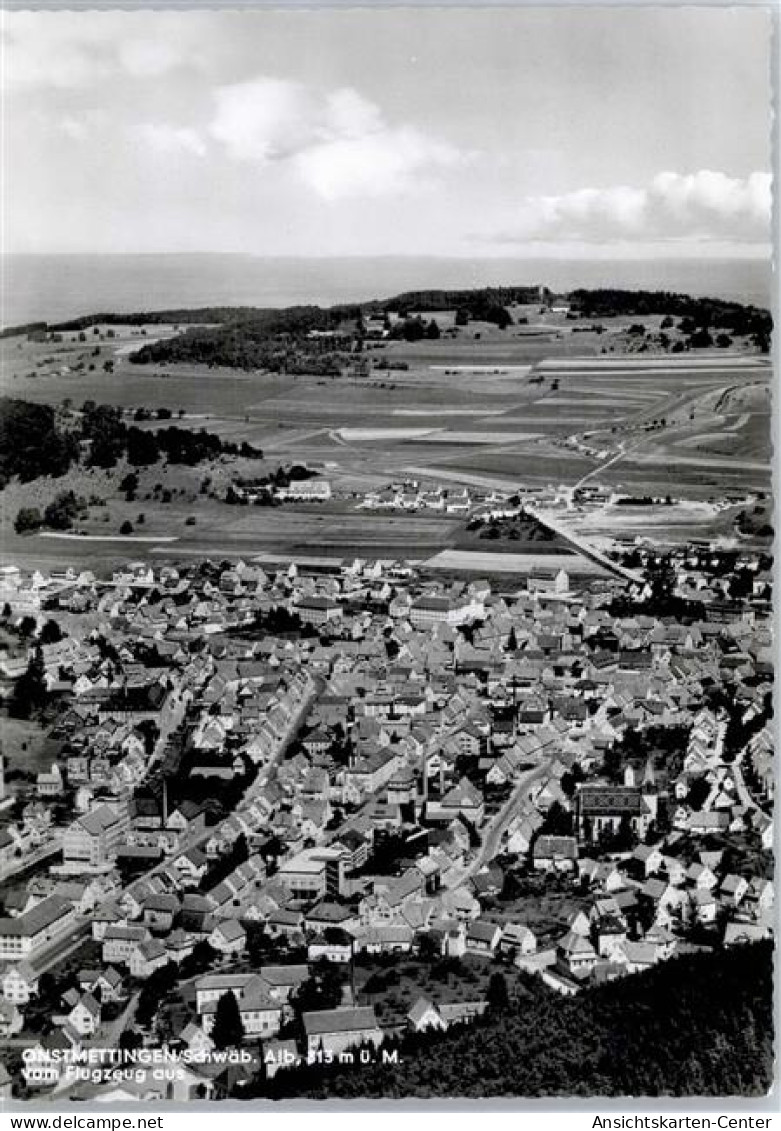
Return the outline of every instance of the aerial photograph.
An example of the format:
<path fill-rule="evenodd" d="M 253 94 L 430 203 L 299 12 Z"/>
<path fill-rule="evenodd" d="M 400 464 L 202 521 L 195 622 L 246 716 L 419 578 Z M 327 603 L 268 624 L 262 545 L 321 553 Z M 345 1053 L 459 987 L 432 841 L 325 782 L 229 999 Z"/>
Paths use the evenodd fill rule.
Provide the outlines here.
<path fill-rule="evenodd" d="M 760 6 L 636 7 L 564 6 L 3 12 L 0 351 L 0 1109 L 245 1104 L 311 1100 L 532 1101 L 727 1098 L 759 1111 L 774 1086 L 773 359 L 771 9 Z"/>

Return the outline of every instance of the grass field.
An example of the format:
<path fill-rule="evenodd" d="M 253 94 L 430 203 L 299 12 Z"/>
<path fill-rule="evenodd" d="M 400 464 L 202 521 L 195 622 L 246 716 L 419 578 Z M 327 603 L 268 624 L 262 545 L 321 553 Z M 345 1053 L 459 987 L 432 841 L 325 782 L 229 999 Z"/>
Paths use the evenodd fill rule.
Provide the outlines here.
<path fill-rule="evenodd" d="M 5 760 L 5 772 L 20 770 L 35 774 L 43 768 L 49 768 L 54 756 L 49 746 L 46 730 L 37 723 L 32 721 L 15 719 L 3 714 L 0 718 L 0 750 Z"/>
<path fill-rule="evenodd" d="M 406 363 L 405 370 L 373 368 L 368 377 L 317 378 L 240 372 L 195 366 L 139 367 L 126 360 L 131 348 L 171 331 L 166 327 L 119 328 L 113 340 L 101 333 L 56 344 L 7 339 L 0 353 L 0 374 L 5 394 L 57 405 L 67 398 L 76 407 L 88 399 L 125 408 L 170 408 L 178 426 L 213 431 L 234 442 L 245 440 L 264 449 L 266 460 L 255 462 L 226 459 L 192 469 L 161 465 L 141 471 L 138 498 L 128 503 L 117 487 L 126 467 L 107 472 L 77 468 L 61 479 L 6 487 L 1 499 L 2 560 L 41 564 L 56 552 L 68 560 L 106 562 L 128 557 L 129 545 L 62 543 L 47 548 L 43 539 L 15 537 L 11 524 L 19 506 L 45 506 L 59 490 L 70 489 L 95 501 L 78 526 L 91 536 L 116 536 L 123 521 L 130 521 L 139 537 L 175 537 L 182 552 L 302 551 L 317 542 L 331 553 L 429 556 L 454 546 L 454 528 L 440 518 L 354 513 L 359 499 L 327 510 L 230 508 L 215 499 L 234 476 L 266 474 L 281 464 L 307 462 L 319 465 L 337 494 L 357 495 L 412 472 L 433 482 L 462 482 L 513 489 L 523 485 L 570 488 L 586 476 L 621 490 L 703 500 L 723 490 L 767 490 L 770 482 L 770 369 L 765 359 L 721 350 L 672 357 L 632 354 L 624 320 L 602 320 L 606 333 L 577 332 L 564 316 L 516 310 L 530 321 L 503 331 L 480 323 L 460 337 L 413 343 L 394 342 L 366 353 L 371 362 Z M 162 505 L 155 484 L 171 492 L 171 501 Z M 95 370 L 72 371 L 80 361 L 95 365 Z M 114 359 L 114 373 L 102 372 L 107 359 Z M 644 319 L 652 331 L 660 320 Z"/>

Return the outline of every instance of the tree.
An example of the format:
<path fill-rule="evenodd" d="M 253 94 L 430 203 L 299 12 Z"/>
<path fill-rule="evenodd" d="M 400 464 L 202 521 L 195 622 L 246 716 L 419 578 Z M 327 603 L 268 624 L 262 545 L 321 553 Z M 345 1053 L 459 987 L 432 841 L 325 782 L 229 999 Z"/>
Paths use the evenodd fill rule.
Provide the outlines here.
<path fill-rule="evenodd" d="M 134 472 L 128 472 L 122 479 L 119 484 L 120 490 L 131 496 L 138 490 L 139 482 L 138 474 Z M 127 500 L 132 502 L 132 499 Z"/>
<path fill-rule="evenodd" d="M 119 533 L 122 535 L 131 535 L 133 532 L 133 527 L 129 520 L 125 520 L 120 527 Z"/>
<path fill-rule="evenodd" d="M 79 503 L 73 491 L 60 493 L 45 509 L 43 518 L 45 525 L 54 530 L 66 530 L 71 527 L 74 518 L 79 510 Z"/>
<path fill-rule="evenodd" d="M 488 987 L 487 994 L 487 999 L 490 1010 L 501 1011 L 507 1009 L 509 1002 L 509 995 L 506 980 L 503 974 L 499 972 L 495 972 L 491 976 Z"/>
<path fill-rule="evenodd" d="M 14 528 L 17 533 L 21 534 L 31 532 L 39 529 L 43 522 L 41 514 L 37 507 L 22 507 L 17 513 L 14 523 Z"/>
<path fill-rule="evenodd" d="M 244 1026 L 242 1022 L 237 999 L 231 990 L 218 999 L 214 1025 L 211 1036 L 217 1049 L 223 1050 L 229 1047 L 235 1047 L 241 1044 L 245 1034 Z"/>
<path fill-rule="evenodd" d="M 136 466 L 145 466 L 153 464 L 159 460 L 160 452 L 155 433 L 132 426 L 128 431 L 127 438 L 127 459 L 130 464 Z"/>
<path fill-rule="evenodd" d="M 691 348 L 707 348 L 713 345 L 713 340 L 708 330 L 704 326 L 691 335 L 689 341 Z"/>
<path fill-rule="evenodd" d="M 16 681 L 9 704 L 9 712 L 12 717 L 23 719 L 30 718 L 34 711 L 41 709 L 46 703 L 48 694 L 45 679 L 45 668 L 42 653 L 39 645 L 29 662 L 27 669 Z"/>
<path fill-rule="evenodd" d="M 57 643 L 62 640 L 63 636 L 60 626 L 55 620 L 49 618 L 43 626 L 40 633 L 40 643 L 45 644 Z"/>
<path fill-rule="evenodd" d="M 340 966 L 323 958 L 313 964 L 311 976 L 299 986 L 294 999 L 294 1005 L 299 1015 L 310 1011 L 336 1008 L 342 1000 L 342 974 Z"/>

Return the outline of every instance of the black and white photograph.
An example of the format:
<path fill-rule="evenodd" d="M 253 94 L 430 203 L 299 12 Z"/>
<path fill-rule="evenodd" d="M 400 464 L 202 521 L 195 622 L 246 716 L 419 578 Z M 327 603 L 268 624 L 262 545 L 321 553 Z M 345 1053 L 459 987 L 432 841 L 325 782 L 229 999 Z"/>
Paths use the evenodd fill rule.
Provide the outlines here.
<path fill-rule="evenodd" d="M 268 1109 L 270 1101 L 724 1101 L 758 1111 L 774 1088 L 774 940 L 773 47 L 777 10 L 759 5 L 530 5 L 118 10 L 7 8 L 2 12 L 0 403 L 0 1111 L 111 1111 Z"/>

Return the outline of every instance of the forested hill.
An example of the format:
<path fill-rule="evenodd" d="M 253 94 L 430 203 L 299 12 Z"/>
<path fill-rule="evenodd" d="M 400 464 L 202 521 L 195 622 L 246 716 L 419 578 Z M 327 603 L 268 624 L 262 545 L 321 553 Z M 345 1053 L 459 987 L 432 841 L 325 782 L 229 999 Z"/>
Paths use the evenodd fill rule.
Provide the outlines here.
<path fill-rule="evenodd" d="M 511 306 L 516 303 L 529 304 L 566 301 L 586 316 L 640 316 L 652 313 L 691 318 L 698 325 L 719 327 L 752 333 L 761 328 L 769 332 L 771 321 L 768 311 L 731 301 L 660 291 L 610 289 L 580 289 L 556 295 L 547 288 L 535 286 L 507 286 L 470 289 L 409 291 L 387 298 L 323 307 L 308 305 L 279 308 L 209 306 L 196 309 L 172 309 L 127 313 L 108 312 L 94 313 L 57 323 L 36 322 L 4 329 L 0 333 L 2 338 L 23 334 L 65 333 L 85 330 L 95 325 L 130 325 L 159 324 L 252 327 L 256 332 L 301 334 L 313 329 L 332 329 L 345 321 L 367 315 L 401 311 L 432 312 L 445 309 L 461 309 L 477 320 L 488 309 Z"/>
<path fill-rule="evenodd" d="M 437 1036 L 408 1037 L 399 1052 L 403 1063 L 332 1067 L 318 1066 L 278 1072 L 265 1093 L 277 1097 L 298 1095 L 315 1098 L 404 1097 L 684 1096 L 759 1096 L 770 1090 L 773 1077 L 772 943 L 762 942 L 715 953 L 686 956 L 571 998 L 558 997 L 537 979 L 528 979 L 524 999 L 472 1025 Z"/>

